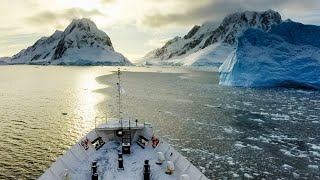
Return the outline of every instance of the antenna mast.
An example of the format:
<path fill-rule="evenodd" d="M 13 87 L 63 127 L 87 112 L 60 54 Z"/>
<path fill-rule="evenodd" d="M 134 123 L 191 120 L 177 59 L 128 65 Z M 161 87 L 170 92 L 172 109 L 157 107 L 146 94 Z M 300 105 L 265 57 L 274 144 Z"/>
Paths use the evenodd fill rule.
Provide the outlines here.
<path fill-rule="evenodd" d="M 118 90 L 118 109 L 119 113 L 118 111 L 119 115 L 118 113 L 120 123 L 121 125 L 121 129 L 123 126 L 123 124 L 121 114 L 121 88 L 120 81 L 121 83 L 120 74 L 121 76 L 120 68 L 118 68 L 118 73 L 117 71 L 118 79 L 118 88 L 117 86 Z"/>

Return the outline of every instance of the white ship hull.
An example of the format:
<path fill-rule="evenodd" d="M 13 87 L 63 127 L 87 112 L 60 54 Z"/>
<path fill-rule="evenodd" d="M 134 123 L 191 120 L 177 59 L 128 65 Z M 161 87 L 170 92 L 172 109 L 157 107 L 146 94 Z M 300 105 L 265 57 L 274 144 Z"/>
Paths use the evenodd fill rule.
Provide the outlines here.
<path fill-rule="evenodd" d="M 145 173 L 145 160 L 149 160 L 150 179 L 155 180 L 189 180 L 207 180 L 208 178 L 204 175 L 183 156 L 166 142 L 155 135 L 151 126 L 128 121 L 122 121 L 122 125 L 117 121 L 113 121 L 101 125 L 90 132 L 77 143 L 73 146 L 62 156 L 57 159 L 52 165 L 39 179 L 42 180 L 63 180 L 67 179 L 76 180 L 87 180 L 92 179 L 93 174 L 92 169 L 92 162 L 96 161 L 97 165 L 96 175 L 99 180 L 140 180 L 144 179 Z M 123 143 L 123 136 L 119 138 L 119 130 L 130 138 L 130 143 Z M 119 167 L 119 152 L 123 154 L 123 169 Z M 129 147 L 130 154 L 126 154 L 121 151 L 127 151 L 126 147 Z M 163 154 L 161 159 L 158 154 Z M 173 174 L 166 174 L 171 171 Z M 171 167 L 171 162 L 174 166 Z"/>

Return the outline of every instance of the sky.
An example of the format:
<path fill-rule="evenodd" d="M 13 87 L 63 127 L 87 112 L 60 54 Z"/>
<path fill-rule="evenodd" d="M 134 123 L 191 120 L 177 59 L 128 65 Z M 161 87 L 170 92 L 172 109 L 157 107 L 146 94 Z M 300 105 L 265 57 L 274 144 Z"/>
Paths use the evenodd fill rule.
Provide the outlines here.
<path fill-rule="evenodd" d="M 51 1 L 45 0 L 0 0 L 0 57 L 11 56 L 28 47 L 35 43 L 35 41 L 44 36 L 50 36 L 56 30 L 64 30 L 73 19 L 82 18 L 89 18 L 95 22 L 98 28 L 106 32 L 111 39 L 115 50 L 125 55 L 129 60 L 134 61 L 142 57 L 148 52 L 165 44 L 166 41 L 177 36 L 183 36 L 195 25 L 200 25 L 206 21 L 210 21 L 219 24 L 226 15 L 231 13 L 248 10 L 253 11 L 261 11 L 272 9 L 279 12 L 283 19 L 289 19 L 307 24 L 311 24 L 320 25 L 320 0 L 210 0 L 55 0 Z"/>

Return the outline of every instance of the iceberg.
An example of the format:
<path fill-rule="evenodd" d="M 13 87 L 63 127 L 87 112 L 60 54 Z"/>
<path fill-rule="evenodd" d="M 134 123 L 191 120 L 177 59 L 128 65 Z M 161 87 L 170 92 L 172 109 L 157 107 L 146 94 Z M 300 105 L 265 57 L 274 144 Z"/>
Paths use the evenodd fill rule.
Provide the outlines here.
<path fill-rule="evenodd" d="M 220 75 L 219 85 L 253 87 L 294 87 L 320 89 L 320 27 L 313 25 L 306 25 L 288 20 L 277 25 L 272 26 L 270 30 L 266 32 L 255 28 L 250 28 L 243 33 L 238 39 L 237 49 L 233 51 L 219 69 Z"/>

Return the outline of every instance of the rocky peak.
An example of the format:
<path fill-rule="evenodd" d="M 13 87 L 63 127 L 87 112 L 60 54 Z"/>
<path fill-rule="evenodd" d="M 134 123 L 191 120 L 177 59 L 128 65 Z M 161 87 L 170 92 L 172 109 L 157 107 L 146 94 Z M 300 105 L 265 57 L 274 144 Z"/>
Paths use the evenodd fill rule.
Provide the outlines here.
<path fill-rule="evenodd" d="M 208 38 L 206 42 L 202 48 L 204 48 L 210 45 L 219 41 L 225 42 L 232 45 L 235 45 L 236 40 L 247 28 L 252 27 L 258 28 L 263 30 L 266 31 L 274 24 L 279 24 L 282 20 L 281 21 L 281 16 L 279 13 L 272 10 L 262 11 L 264 12 L 249 11 L 239 12 L 232 14 L 229 15 L 225 17 L 220 25 L 216 30 L 212 32 L 211 36 Z"/>
<path fill-rule="evenodd" d="M 58 43 L 57 47 L 53 56 L 53 60 L 61 58 L 64 54 L 67 49 L 70 48 L 76 48 L 80 49 L 84 47 L 94 47 L 94 46 L 103 50 L 109 49 L 108 50 L 114 51 L 111 41 L 107 34 L 102 31 L 98 29 L 94 22 L 88 19 L 84 18 L 82 19 L 77 19 L 72 21 L 68 26 L 63 33 L 62 38 L 62 40 Z"/>
<path fill-rule="evenodd" d="M 195 35 L 198 30 L 199 30 L 200 26 L 196 25 L 188 32 L 188 34 L 184 36 L 184 39 L 188 39 L 192 37 L 194 35 Z"/>
<path fill-rule="evenodd" d="M 80 19 L 74 19 L 68 26 L 65 30 L 64 32 L 69 34 L 70 33 L 76 29 L 78 31 L 84 31 L 88 32 L 92 31 L 93 32 L 97 32 L 99 31 L 97 27 L 94 22 L 93 23 L 90 19 L 84 18 Z"/>

